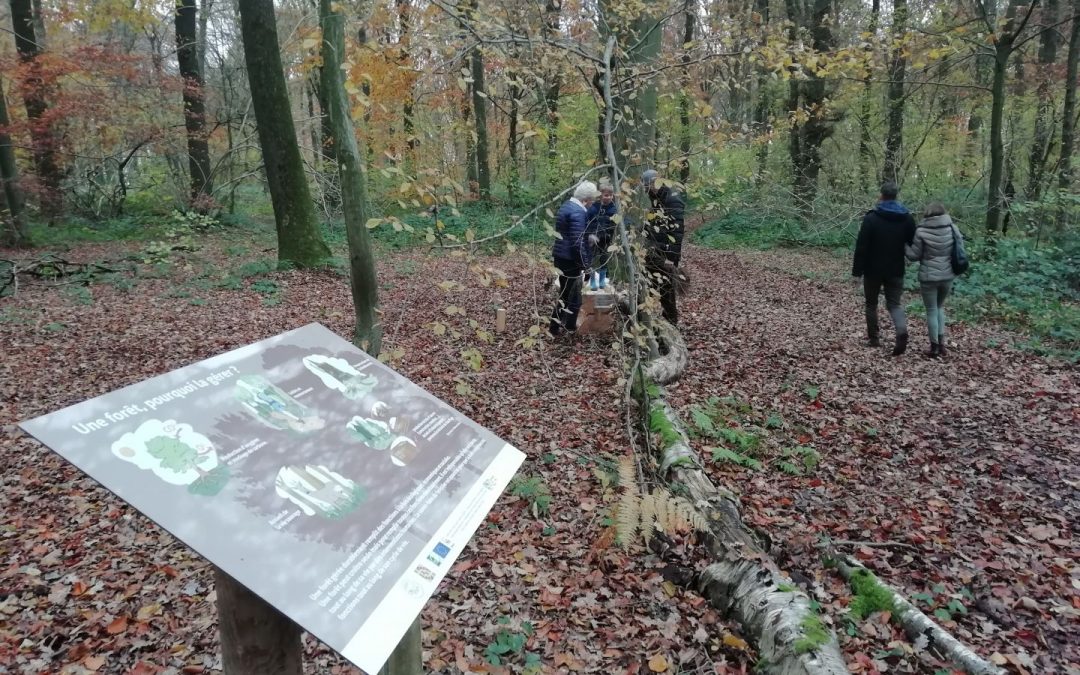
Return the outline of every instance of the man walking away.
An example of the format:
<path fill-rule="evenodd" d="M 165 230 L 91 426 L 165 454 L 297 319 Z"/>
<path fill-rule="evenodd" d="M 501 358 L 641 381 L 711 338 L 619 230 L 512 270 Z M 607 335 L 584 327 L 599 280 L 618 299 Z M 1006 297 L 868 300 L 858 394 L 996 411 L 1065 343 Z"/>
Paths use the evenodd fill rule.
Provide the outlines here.
<path fill-rule="evenodd" d="M 660 294 L 663 318 L 673 325 L 677 325 L 678 317 L 675 276 L 681 274 L 678 268 L 681 258 L 681 249 L 684 232 L 684 219 L 685 203 L 680 192 L 660 179 L 657 171 L 650 169 L 643 172 L 641 178 L 642 184 L 648 191 L 652 209 L 645 222 L 645 233 L 650 245 L 647 261 L 647 272 Z"/>
<path fill-rule="evenodd" d="M 864 216 L 856 243 L 852 272 L 853 277 L 862 277 L 865 301 L 865 312 L 869 346 L 879 346 L 878 309 L 879 294 L 884 290 L 887 309 L 893 321 L 896 337 L 893 355 L 898 356 L 905 352 L 908 340 L 906 315 L 901 303 L 905 268 L 905 245 L 912 242 L 916 227 L 914 219 L 907 209 L 898 199 L 898 186 L 890 180 L 881 186 L 878 204 Z"/>

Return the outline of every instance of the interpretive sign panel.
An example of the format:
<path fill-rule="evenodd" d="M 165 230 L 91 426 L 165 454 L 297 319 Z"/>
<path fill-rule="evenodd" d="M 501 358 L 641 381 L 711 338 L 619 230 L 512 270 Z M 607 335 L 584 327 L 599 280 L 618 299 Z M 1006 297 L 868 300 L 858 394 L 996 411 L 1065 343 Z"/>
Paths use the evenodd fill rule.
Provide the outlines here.
<path fill-rule="evenodd" d="M 319 324 L 311 324 L 23 423 L 23 428 L 365 671 L 377 672 L 512 477 L 525 455 Z"/>

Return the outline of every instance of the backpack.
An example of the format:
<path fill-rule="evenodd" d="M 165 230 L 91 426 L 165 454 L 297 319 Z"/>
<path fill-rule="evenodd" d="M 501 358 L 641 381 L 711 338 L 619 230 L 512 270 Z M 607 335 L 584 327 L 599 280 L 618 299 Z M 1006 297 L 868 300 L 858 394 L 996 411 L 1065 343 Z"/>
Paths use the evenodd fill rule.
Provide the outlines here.
<path fill-rule="evenodd" d="M 957 230 L 955 225 L 952 225 L 953 245 L 951 253 L 951 267 L 954 274 L 960 276 L 969 270 L 970 266 L 969 260 L 963 247 L 963 243 L 957 236 Z"/>

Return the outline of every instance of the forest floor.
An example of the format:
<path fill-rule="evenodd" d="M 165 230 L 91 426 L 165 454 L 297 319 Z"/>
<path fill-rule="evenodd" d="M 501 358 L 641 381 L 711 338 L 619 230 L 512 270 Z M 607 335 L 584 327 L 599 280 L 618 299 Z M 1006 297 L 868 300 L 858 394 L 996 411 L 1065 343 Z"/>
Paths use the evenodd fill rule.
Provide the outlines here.
<path fill-rule="evenodd" d="M 715 478 L 740 494 L 745 520 L 770 534 L 779 564 L 820 603 L 853 672 L 950 672 L 904 639 L 883 613 L 853 619 L 850 591 L 820 560 L 823 539 L 856 556 L 974 648 L 1014 672 L 1066 672 L 1080 667 L 1080 547 L 1077 542 L 1080 498 L 1080 376 L 1074 366 L 1012 348 L 1015 336 L 991 326 L 954 325 L 946 361 L 925 360 L 921 320 L 912 318 L 912 351 L 900 358 L 862 346 L 861 302 L 846 275 L 846 261 L 820 253 L 712 251 L 694 247 L 685 255 L 695 286 L 682 304 L 682 329 L 691 349 L 690 369 L 669 392 Z M 613 544 L 609 518 L 616 497 L 607 472 L 629 449 L 619 361 L 608 335 L 526 346 L 517 343 L 549 308 L 544 268 L 514 256 L 480 258 L 481 273 L 510 280 L 507 289 L 482 289 L 466 261 L 409 250 L 381 256 L 379 268 L 387 347 L 393 367 L 526 452 L 517 495 L 504 494 L 423 613 L 426 665 L 435 672 L 737 673 L 754 669 L 754 649 L 697 594 L 664 581 L 665 561 L 637 547 L 626 552 Z M 16 423 L 315 320 L 348 337 L 353 314 L 346 281 L 336 272 L 269 271 L 264 251 L 207 243 L 200 252 L 180 252 L 87 286 L 29 282 L 0 306 L 0 671 L 27 673 L 210 673 L 219 669 L 212 574 L 199 557 L 19 430 Z M 306 643 L 309 673 L 357 672 L 310 637 Z M 508 330 L 487 343 L 468 322 L 490 329 L 495 293 L 508 309 Z M 123 245 L 87 244 L 64 254 L 71 260 L 116 259 Z M 683 537 L 673 552 L 693 561 L 700 547 Z M 484 362 L 474 373 L 461 358 L 465 349 L 477 349 Z M 436 321 L 449 329 L 439 337 L 431 327 Z"/>

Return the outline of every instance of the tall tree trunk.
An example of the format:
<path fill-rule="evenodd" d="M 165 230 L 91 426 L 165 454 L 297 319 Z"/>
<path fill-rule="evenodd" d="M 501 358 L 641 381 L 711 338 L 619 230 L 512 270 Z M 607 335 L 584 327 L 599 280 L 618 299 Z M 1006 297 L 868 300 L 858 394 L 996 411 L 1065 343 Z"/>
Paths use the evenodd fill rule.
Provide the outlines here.
<path fill-rule="evenodd" d="M 1004 204 L 1003 183 L 1004 167 L 1003 120 L 1006 93 L 1005 89 L 1008 59 L 1011 53 L 1011 46 L 1005 47 L 999 43 L 996 52 L 991 89 L 992 97 L 991 111 L 990 148 L 991 161 L 988 188 L 988 199 L 986 221 L 986 228 L 989 233 L 996 234 L 1000 227 Z"/>
<path fill-rule="evenodd" d="M 403 127 L 407 150 L 407 166 L 415 167 L 415 153 L 418 146 L 418 140 L 415 134 L 414 110 L 415 102 L 412 85 L 413 79 L 410 74 L 408 78 L 408 89 L 405 93 L 402 107 Z M 395 0 L 398 14 L 400 37 L 398 62 L 399 68 L 404 70 L 412 68 L 410 48 L 411 32 L 411 23 L 410 0 Z"/>
<path fill-rule="evenodd" d="M 206 61 L 208 30 L 209 17 L 213 7 L 213 0 L 201 0 L 198 15 L 198 28 L 197 47 L 198 67 L 205 83 L 207 69 L 206 65 Z"/>
<path fill-rule="evenodd" d="M 179 69 L 184 85 L 182 93 L 189 160 L 190 198 L 192 204 L 198 205 L 202 196 L 212 193 L 211 167 L 205 121 L 204 80 L 199 65 L 197 42 L 197 12 L 195 0 L 176 0 L 175 29 Z"/>
<path fill-rule="evenodd" d="M 484 79 L 484 67 L 481 46 L 477 45 L 472 50 L 470 56 L 472 106 L 475 132 L 475 153 L 476 157 L 478 196 L 485 201 L 490 195 L 490 171 L 488 145 L 487 112 L 487 100 Z M 468 16 L 469 20 L 473 18 L 478 6 L 478 0 L 470 0 Z"/>
<path fill-rule="evenodd" d="M 1024 27 L 1023 22 L 1018 29 L 1016 23 L 1017 11 L 1024 0 L 1010 0 L 1003 29 L 994 38 L 994 65 L 991 92 L 992 99 L 991 106 L 990 152 L 991 158 L 990 174 L 987 189 L 986 231 L 992 236 L 998 234 L 1002 224 L 1002 216 L 1006 208 L 1008 200 L 1005 189 L 1005 152 L 1003 136 L 1007 72 L 1009 60 L 1013 52 L 1017 36 Z M 1026 19 L 1040 0 L 1027 0 Z"/>
<path fill-rule="evenodd" d="M 1077 108 L 1077 81 L 1080 68 L 1080 18 L 1073 18 L 1067 55 L 1065 101 L 1064 99 L 1061 139 L 1061 147 L 1058 178 L 1059 187 L 1063 190 L 1070 189 L 1072 182 L 1072 163 L 1074 151 Z M 1080 0 L 1073 0 L 1072 5 L 1073 17 L 1080 17 Z"/>
<path fill-rule="evenodd" d="M 794 167 L 794 193 L 796 204 L 804 218 L 812 217 L 821 165 L 820 148 L 833 131 L 833 122 L 827 115 L 825 106 L 833 88 L 823 79 L 812 74 L 804 82 L 798 83 L 793 80 L 791 101 L 794 105 L 793 110 L 798 111 L 800 96 L 806 112 L 806 121 L 796 125 L 792 133 L 792 156 Z M 809 25 L 814 50 L 821 54 L 831 51 L 835 46 L 830 24 L 831 0 L 812 0 Z M 789 13 L 805 20 L 806 10 L 799 12 L 796 0 L 786 0 Z"/>
<path fill-rule="evenodd" d="M 461 112 L 465 137 L 465 155 L 467 188 L 470 195 L 475 195 L 478 188 L 477 157 L 476 148 L 476 139 L 472 125 L 472 108 L 471 104 L 472 96 L 472 83 L 467 85 L 461 104 Z"/>
<path fill-rule="evenodd" d="M 508 83 L 508 92 L 510 99 L 507 142 L 510 161 L 510 173 L 507 187 L 510 203 L 514 204 L 520 182 L 520 178 L 518 158 L 518 134 L 519 100 L 522 94 L 518 79 L 517 71 L 512 70 L 507 73 Z"/>
<path fill-rule="evenodd" d="M 303 675 L 301 630 L 295 623 L 220 569 L 215 569 L 215 578 L 223 667 L 223 671 L 229 675 Z"/>
<path fill-rule="evenodd" d="M 871 148 L 871 135 L 870 131 L 871 119 L 871 111 L 873 100 L 872 65 L 868 65 L 863 85 L 863 92 L 859 115 L 860 137 L 859 148 L 860 168 L 859 172 L 863 190 L 866 191 L 870 188 L 869 179 L 873 172 L 873 154 Z M 880 13 L 880 0 L 873 0 L 868 30 L 871 42 L 876 38 Z"/>
<path fill-rule="evenodd" d="M 557 59 L 552 59 L 546 75 L 546 87 L 544 94 L 546 110 L 547 132 L 547 147 L 549 168 L 553 168 L 557 157 L 559 114 L 559 100 L 561 92 L 561 72 L 559 68 Z M 562 4 L 562 0 L 546 0 L 543 29 L 545 38 L 552 38 L 558 34 Z M 550 176 L 553 181 L 557 179 L 554 171 L 550 171 Z"/>
<path fill-rule="evenodd" d="M 691 167 L 690 159 L 691 143 L 690 106 L 691 98 L 690 89 L 692 85 L 690 66 L 692 43 L 694 39 L 697 4 L 696 0 L 685 0 L 683 9 L 684 15 L 684 26 L 681 87 L 679 103 L 679 110 L 681 130 L 680 143 L 680 149 L 682 156 L 680 161 L 679 176 L 680 181 L 685 184 L 689 180 Z"/>
<path fill-rule="evenodd" d="M 275 216 L 279 260 L 303 267 L 319 265 L 329 257 L 330 251 L 322 237 L 316 217 L 297 141 L 282 65 L 274 12 L 273 0 L 239 0 L 243 47 L 265 170 Z"/>
<path fill-rule="evenodd" d="M 365 170 L 342 80 L 341 65 L 344 53 L 344 16 L 334 9 L 333 0 L 320 0 L 320 17 L 323 35 L 322 54 L 323 67 L 321 86 L 329 103 L 329 112 L 339 171 L 343 212 L 350 253 L 351 290 L 356 317 L 353 343 L 373 356 L 378 356 L 381 347 L 382 329 L 379 320 L 376 271 L 367 224 L 368 216 Z"/>
<path fill-rule="evenodd" d="M 24 199 L 19 182 L 17 166 L 10 136 L 7 131 L 10 124 L 3 88 L 0 80 L 0 180 L 3 184 L 3 194 L 11 222 L 3 224 L 0 234 L 0 245 L 17 248 L 28 245 L 29 241 L 24 212 Z"/>
<path fill-rule="evenodd" d="M 888 119 L 882 180 L 899 182 L 899 172 L 902 162 L 902 152 L 904 119 L 906 63 L 904 42 L 907 28 L 908 9 L 906 0 L 893 0 L 893 18 L 892 35 L 894 43 L 892 57 L 889 68 L 888 107 Z"/>
<path fill-rule="evenodd" d="M 755 105 L 753 124 L 754 133 L 758 143 L 757 158 L 755 173 L 755 187 L 760 188 L 763 184 L 768 162 L 769 146 L 768 141 L 762 138 L 768 136 L 770 129 L 770 112 L 771 106 L 767 91 L 770 74 L 766 68 L 759 64 L 757 67 L 756 92 L 757 101 Z M 769 0 L 755 0 L 755 10 L 760 20 L 761 36 L 758 43 L 763 45 L 767 34 L 770 18 Z"/>
<path fill-rule="evenodd" d="M 39 59 L 43 49 L 37 35 L 37 25 L 40 21 L 40 7 L 36 11 L 30 0 L 10 0 L 10 5 L 17 52 L 26 69 L 26 75 L 19 84 L 30 126 L 36 172 L 41 183 L 41 209 L 51 222 L 63 211 L 61 184 L 63 173 L 57 158 L 57 139 L 49 115 L 49 96 L 51 88 L 42 74 Z"/>
<path fill-rule="evenodd" d="M 1060 0 L 1047 0 L 1042 13 L 1040 45 L 1036 78 L 1038 82 L 1037 92 L 1038 104 L 1036 115 L 1033 141 L 1029 157 L 1029 171 L 1025 194 L 1028 199 L 1037 200 L 1041 194 L 1046 164 L 1051 151 L 1052 121 L 1054 109 L 1054 67 L 1057 61 L 1058 43 L 1057 24 L 1060 20 Z"/>

